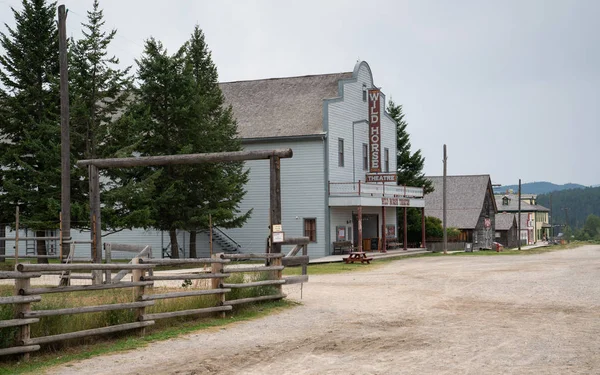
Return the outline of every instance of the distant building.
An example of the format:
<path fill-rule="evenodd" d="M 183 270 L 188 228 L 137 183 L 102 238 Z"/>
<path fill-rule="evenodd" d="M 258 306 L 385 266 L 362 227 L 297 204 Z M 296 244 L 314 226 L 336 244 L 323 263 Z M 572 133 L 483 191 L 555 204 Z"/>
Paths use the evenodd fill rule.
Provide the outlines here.
<path fill-rule="evenodd" d="M 521 204 L 521 241 L 524 242 L 523 232 L 526 227 L 526 239 L 528 244 L 532 244 L 546 239 L 550 236 L 549 209 L 540 205 L 529 203 L 531 202 L 535 203 L 536 195 L 522 195 Z M 514 194 L 500 194 L 495 196 L 496 204 L 498 208 L 498 212 L 517 214 L 519 210 L 519 202 L 518 195 Z"/>
<path fill-rule="evenodd" d="M 472 244 L 474 249 L 491 249 L 495 236 L 495 217 L 497 210 L 492 188 L 490 175 L 464 175 L 462 176 L 447 176 L 447 227 L 452 227 L 460 230 L 460 240 Z M 425 214 L 443 220 L 443 176 L 425 177 L 433 183 L 434 192 L 425 196 Z"/>
<path fill-rule="evenodd" d="M 495 237 L 496 241 L 508 248 L 514 248 L 518 246 L 518 227 L 517 222 L 516 215 L 509 213 L 498 213 L 495 217 Z"/>

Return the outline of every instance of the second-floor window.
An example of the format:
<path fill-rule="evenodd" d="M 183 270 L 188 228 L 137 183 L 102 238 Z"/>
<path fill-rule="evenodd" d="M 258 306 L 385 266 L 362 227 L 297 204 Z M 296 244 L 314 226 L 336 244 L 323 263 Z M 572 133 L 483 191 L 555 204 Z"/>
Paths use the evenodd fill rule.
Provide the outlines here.
<path fill-rule="evenodd" d="M 368 170 L 368 145 L 365 143 L 363 143 L 362 148 L 362 154 L 363 166 L 363 170 Z"/>
<path fill-rule="evenodd" d="M 338 141 L 338 166 L 340 167 L 344 167 L 344 140 L 341 138 L 339 138 Z"/>
<path fill-rule="evenodd" d="M 389 150 L 388 148 L 384 148 L 384 172 L 389 172 Z"/>

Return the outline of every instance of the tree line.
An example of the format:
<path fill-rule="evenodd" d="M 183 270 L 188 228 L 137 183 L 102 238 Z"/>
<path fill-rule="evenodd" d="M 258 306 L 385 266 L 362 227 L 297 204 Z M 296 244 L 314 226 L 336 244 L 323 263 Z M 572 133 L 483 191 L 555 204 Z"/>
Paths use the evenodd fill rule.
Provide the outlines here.
<path fill-rule="evenodd" d="M 159 40 L 151 38 L 145 41 L 143 53 L 136 61 L 135 74 L 130 66 L 120 70 L 118 57 L 109 55 L 108 49 L 118 30 L 107 30 L 98 0 L 94 0 L 86 22 L 81 24 L 83 38 L 68 40 L 71 164 L 82 159 L 235 151 L 242 149 L 231 107 L 226 105 L 218 84 L 218 75 L 202 30 L 196 25 L 187 41 L 174 53 L 169 53 Z M 0 44 L 4 50 L 0 59 L 0 237 L 5 237 L 5 224 L 14 223 L 15 206 L 19 207 L 23 226 L 35 231 L 37 236 L 45 236 L 45 230 L 58 228 L 61 194 L 59 62 L 58 33 L 56 22 L 56 3 L 45 0 L 22 0 L 21 9 L 12 9 L 15 23 L 0 35 Z M 169 232 L 173 257 L 179 257 L 176 231 L 180 229 L 191 231 L 190 256 L 195 256 L 195 232 L 208 228 L 209 216 L 215 225 L 227 228 L 241 226 L 252 213 L 239 210 L 248 176 L 241 162 L 181 166 L 152 167 L 102 171 L 102 229 L 150 228 Z M 73 228 L 89 229 L 91 223 L 87 171 L 73 167 L 71 173 L 71 215 Z M 37 254 L 45 254 L 45 242 L 39 241 Z"/>

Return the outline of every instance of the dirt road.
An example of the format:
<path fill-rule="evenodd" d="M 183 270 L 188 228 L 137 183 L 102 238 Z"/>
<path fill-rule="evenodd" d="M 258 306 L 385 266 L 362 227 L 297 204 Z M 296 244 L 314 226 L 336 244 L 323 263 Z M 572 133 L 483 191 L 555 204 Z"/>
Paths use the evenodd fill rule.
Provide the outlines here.
<path fill-rule="evenodd" d="M 443 257 L 407 259 L 390 263 L 371 272 L 315 276 L 304 286 L 302 306 L 262 319 L 153 344 L 140 350 L 90 359 L 50 370 L 48 374 L 376 374 L 600 374 L 600 246 L 588 246 L 579 249 L 524 256 Z M 300 286 L 290 286 L 287 292 L 291 298 L 299 299 Z"/>

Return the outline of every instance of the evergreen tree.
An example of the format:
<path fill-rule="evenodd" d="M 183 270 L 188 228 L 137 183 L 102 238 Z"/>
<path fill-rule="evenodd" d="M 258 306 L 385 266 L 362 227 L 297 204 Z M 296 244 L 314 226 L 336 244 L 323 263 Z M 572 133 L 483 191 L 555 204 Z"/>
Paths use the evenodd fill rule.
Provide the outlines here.
<path fill-rule="evenodd" d="M 22 0 L 22 11 L 12 9 L 16 24 L 14 28 L 6 25 L 7 33 L 0 33 L 0 44 L 5 52 L 0 57 L 0 80 L 2 84 L 3 109 L 0 121 L 0 164 L 2 168 L 2 194 L 0 194 L 0 212 L 14 212 L 15 205 L 20 205 L 22 226 L 35 230 L 38 237 L 46 236 L 44 229 L 57 228 L 60 209 L 61 190 L 60 153 L 60 109 L 58 80 L 59 70 L 58 34 L 55 17 L 56 3 L 43 0 Z M 37 241 L 37 250 L 40 255 L 46 254 L 45 241 Z M 42 258 L 37 262 L 48 262 Z"/>
<path fill-rule="evenodd" d="M 104 31 L 103 11 L 99 7 L 98 0 L 94 0 L 92 10 L 87 12 L 88 24 L 82 24 L 84 37 L 80 40 L 71 42 L 69 72 L 70 83 L 71 107 L 71 141 L 73 153 L 77 159 L 92 159 L 108 155 L 103 145 L 115 117 L 126 106 L 125 102 L 130 92 L 131 80 L 128 76 L 129 67 L 123 70 L 116 68 L 120 61 L 114 56 L 109 56 L 106 50 L 116 35 L 116 30 Z M 72 194 L 73 207 L 72 218 L 74 227 L 89 227 L 89 218 L 85 216 L 89 210 L 87 174 L 87 169 L 75 169 L 73 173 Z M 110 214 L 106 219 L 111 219 Z"/>
<path fill-rule="evenodd" d="M 117 125 L 123 131 L 116 131 L 110 134 L 116 145 L 130 145 L 120 150 L 121 155 L 134 152 L 140 155 L 160 155 L 236 151 L 241 149 L 240 141 L 236 138 L 237 128 L 230 107 L 226 107 L 218 85 L 218 76 L 201 31 L 197 26 L 191 38 L 175 55 L 169 55 L 160 42 L 153 39 L 147 40 L 142 58 L 138 62 L 138 80 L 141 86 L 134 90 L 135 101 Z M 247 182 L 248 174 L 242 170 L 242 163 L 220 163 L 193 165 L 156 167 L 131 170 L 118 177 L 124 188 L 114 190 L 109 196 L 115 197 L 110 206 L 114 209 L 126 210 L 129 217 L 145 221 L 145 225 L 161 230 L 169 231 L 172 257 L 180 257 L 176 233 L 179 228 L 191 231 L 208 227 L 209 213 L 215 224 L 227 227 L 239 226 L 247 220 L 249 213 L 240 214 L 238 206 L 245 193 L 242 185 Z M 123 190 L 136 191 L 136 195 L 122 194 Z M 191 248 L 191 255 L 195 256 L 195 248 Z"/>
<path fill-rule="evenodd" d="M 418 187 L 424 187 L 425 194 L 432 192 L 433 188 L 431 181 L 426 179 L 423 172 L 424 162 L 424 158 L 421 154 L 421 149 L 411 154 L 411 144 L 409 138 L 409 134 L 406 129 L 408 124 L 404 119 L 404 114 L 402 109 L 402 105 L 396 105 L 390 98 L 387 108 L 387 112 L 396 122 L 397 149 L 396 153 L 397 161 L 397 173 L 398 185 L 402 185 Z M 419 242 L 421 239 L 421 214 L 419 209 L 415 208 L 408 208 L 407 217 L 407 229 L 408 241 L 413 242 Z M 403 210 L 398 210 L 398 223 L 399 233 L 403 233 Z"/>

